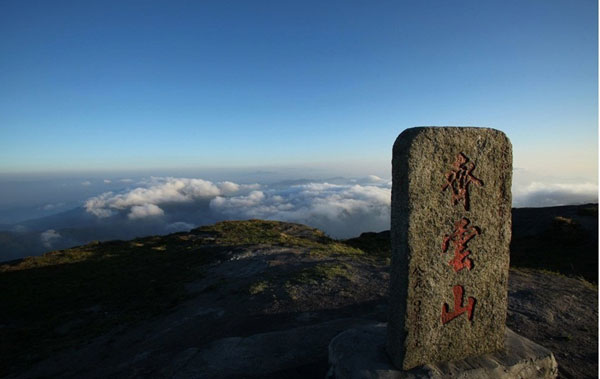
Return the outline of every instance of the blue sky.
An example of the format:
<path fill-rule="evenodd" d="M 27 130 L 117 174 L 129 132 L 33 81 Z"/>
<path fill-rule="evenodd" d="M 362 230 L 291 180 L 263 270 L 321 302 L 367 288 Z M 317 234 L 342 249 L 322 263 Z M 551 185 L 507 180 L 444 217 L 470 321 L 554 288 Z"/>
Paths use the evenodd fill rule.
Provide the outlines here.
<path fill-rule="evenodd" d="M 411 126 L 486 126 L 504 131 L 513 142 L 513 207 L 546 206 L 598 202 L 598 8 L 594 0 L 358 1 L 56 1 L 0 0 L 0 231 L 12 233 L 13 241 L 0 246 L 0 261 L 100 240 L 169 233 L 226 219 L 261 218 L 305 223 L 340 239 L 389 228 L 392 144 L 401 131 Z"/>
<path fill-rule="evenodd" d="M 378 174 L 388 173 L 392 142 L 404 128 L 420 125 L 466 125 L 487 126 L 503 130 L 513 142 L 516 168 L 559 181 L 590 181 L 597 184 L 598 100 L 597 2 L 589 0 L 565 1 L 505 1 L 211 1 L 52 1 L 2 1 L 0 9 L 0 173 L 117 171 L 124 170 L 212 167 L 310 166 Z"/>

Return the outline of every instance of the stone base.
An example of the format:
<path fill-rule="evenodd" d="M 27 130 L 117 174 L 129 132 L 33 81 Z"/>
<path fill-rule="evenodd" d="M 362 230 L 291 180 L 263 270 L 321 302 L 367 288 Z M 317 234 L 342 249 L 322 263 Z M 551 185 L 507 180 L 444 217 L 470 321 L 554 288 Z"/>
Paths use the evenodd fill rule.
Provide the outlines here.
<path fill-rule="evenodd" d="M 475 379 L 484 378 L 556 378 L 558 371 L 557 364 L 553 355 L 549 350 L 521 336 L 506 328 L 504 350 L 493 353 L 458 361 L 429 364 L 406 371 L 396 369 L 392 364 L 385 350 L 386 332 L 387 324 L 375 324 L 368 326 L 346 330 L 331 340 L 329 347 L 329 359 L 330 367 L 328 378 L 342 379 L 377 378 L 385 379 L 408 378 L 471 378 Z"/>

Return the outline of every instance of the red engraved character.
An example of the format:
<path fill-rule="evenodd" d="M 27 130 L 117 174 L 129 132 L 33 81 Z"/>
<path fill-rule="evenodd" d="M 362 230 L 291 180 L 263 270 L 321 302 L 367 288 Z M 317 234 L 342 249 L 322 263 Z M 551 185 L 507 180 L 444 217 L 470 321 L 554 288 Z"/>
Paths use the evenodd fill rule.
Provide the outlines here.
<path fill-rule="evenodd" d="M 469 198 L 468 187 L 471 182 L 478 186 L 482 186 L 483 182 L 472 175 L 472 172 L 475 168 L 475 164 L 468 159 L 463 153 L 459 153 L 456 158 L 456 161 L 452 164 L 452 169 L 445 174 L 446 183 L 442 187 L 442 191 L 444 191 L 448 188 L 450 188 L 452 192 L 452 196 L 451 200 L 453 205 L 455 205 L 460 201 L 462 201 L 465 210 L 469 211 Z"/>
<path fill-rule="evenodd" d="M 446 324 L 463 313 L 467 312 L 467 317 L 469 321 L 472 321 L 473 312 L 475 303 L 475 299 L 472 297 L 468 297 L 468 305 L 464 307 L 462 306 L 463 300 L 463 291 L 464 293 L 463 286 L 457 285 L 453 287 L 454 303 L 454 311 L 451 313 L 449 313 L 448 304 L 444 303 L 442 306 L 442 314 L 441 316 L 442 324 Z"/>
<path fill-rule="evenodd" d="M 454 232 L 450 235 L 445 235 L 442 244 L 442 253 L 446 253 L 450 242 L 452 242 L 454 249 L 454 258 L 448 262 L 453 268 L 456 273 L 466 267 L 469 271 L 473 266 L 473 261 L 466 257 L 471 254 L 471 250 L 467 250 L 467 243 L 477 235 L 481 234 L 480 228 L 475 226 L 469 226 L 470 221 L 466 218 L 463 218 L 455 223 L 454 228 Z"/>

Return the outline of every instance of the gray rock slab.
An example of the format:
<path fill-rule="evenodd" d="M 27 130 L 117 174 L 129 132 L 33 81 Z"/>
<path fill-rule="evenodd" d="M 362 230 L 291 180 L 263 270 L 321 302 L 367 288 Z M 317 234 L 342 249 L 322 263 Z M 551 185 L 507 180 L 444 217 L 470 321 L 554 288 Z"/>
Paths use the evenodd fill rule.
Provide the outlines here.
<path fill-rule="evenodd" d="M 393 365 L 385 349 L 386 329 L 386 324 L 376 324 L 350 329 L 341 333 L 332 340 L 329 346 L 329 359 L 330 367 L 328 379 L 388 379 L 449 378 L 475 379 L 490 378 L 556 378 L 558 371 L 557 364 L 553 355 L 549 350 L 515 333 L 507 328 L 503 330 L 504 338 L 504 347 L 499 351 L 457 361 L 428 364 L 405 371 L 399 370 Z"/>
<path fill-rule="evenodd" d="M 191 348 L 183 352 L 173 360 L 171 367 L 162 371 L 160 376 L 176 378 L 226 378 L 261 377 L 278 371 L 313 363 L 327 357 L 329 341 L 343 330 L 356 326 L 365 324 L 366 320 L 345 318 L 308 326 L 273 332 L 257 334 L 246 337 L 234 337 L 217 340 L 202 348 Z"/>
<path fill-rule="evenodd" d="M 405 130 L 397 139 L 393 149 L 392 172 L 392 202 L 391 225 L 392 255 L 390 297 L 390 309 L 387 348 L 396 366 L 405 370 L 433 361 L 450 361 L 483 354 L 502 348 L 507 306 L 507 291 L 511 229 L 511 203 L 512 147 L 507 137 L 499 130 L 470 127 L 419 127 Z"/>

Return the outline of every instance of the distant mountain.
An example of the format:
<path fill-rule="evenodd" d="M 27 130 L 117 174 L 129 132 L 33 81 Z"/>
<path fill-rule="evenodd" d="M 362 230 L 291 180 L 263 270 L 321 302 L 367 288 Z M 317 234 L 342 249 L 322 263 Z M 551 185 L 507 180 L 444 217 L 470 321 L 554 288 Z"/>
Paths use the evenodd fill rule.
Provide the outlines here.
<path fill-rule="evenodd" d="M 551 270 L 570 276 L 580 276 L 594 283 L 598 283 L 598 204 L 579 205 L 536 208 L 521 208 L 513 209 L 513 232 L 511 246 L 511 265 Z"/>
<path fill-rule="evenodd" d="M 512 208 L 512 239 L 510 248 L 511 254 L 511 266 L 544 269 L 575 277 L 579 276 L 594 283 L 598 283 L 598 204 L 574 205 L 537 208 Z M 347 244 L 371 253 L 385 256 L 391 254 L 389 230 L 378 233 L 368 232 L 362 234 L 358 237 L 346 240 Z"/>
<path fill-rule="evenodd" d="M 598 244 L 598 229 L 597 204 L 577 205 L 540 208 L 513 208 L 513 232 L 511 248 L 511 261 L 519 266 L 551 269 L 569 275 L 580 275 L 590 281 L 597 282 L 597 256 L 588 252 L 597 249 Z M 64 212 L 41 218 L 29 220 L 13 225 L 3 225 L 0 229 L 0 262 L 42 254 L 48 251 L 64 249 L 96 241 L 124 240 L 150 235 L 164 235 L 171 231 L 189 230 L 192 225 L 204 225 L 219 221 L 209 216 L 185 222 L 175 222 L 182 218 L 176 215 L 173 219 L 163 218 L 130 221 L 125 214 L 116 214 L 108 218 L 102 219 L 90 214 L 82 206 Z M 361 249 L 382 255 L 390 255 L 389 231 L 378 233 L 367 232 L 358 237 L 349 239 L 348 243 Z"/>
<path fill-rule="evenodd" d="M 149 235 L 163 235 L 169 232 L 177 231 L 185 229 L 185 223 L 181 223 L 183 227 L 170 228 L 170 220 L 166 218 L 153 218 L 132 221 L 123 213 L 116 213 L 112 216 L 107 218 L 100 218 L 88 213 L 82 206 L 67 211 L 44 217 L 25 221 L 12 225 L 5 225 L 0 231 L 0 262 L 30 256 L 36 256 L 49 251 L 64 249 L 88 243 L 92 241 L 105 241 L 123 239 L 129 239 Z M 53 231 L 52 238 L 44 238 L 44 232 Z"/>

